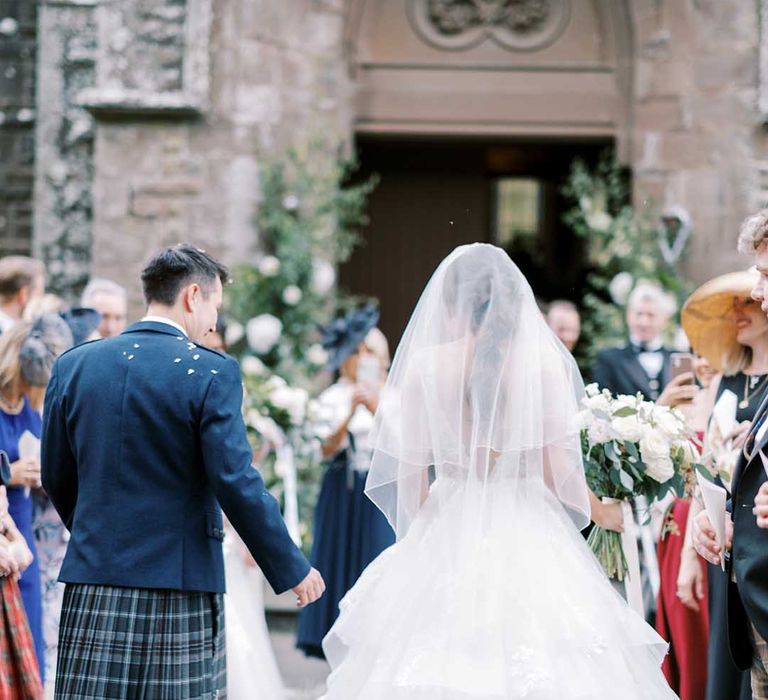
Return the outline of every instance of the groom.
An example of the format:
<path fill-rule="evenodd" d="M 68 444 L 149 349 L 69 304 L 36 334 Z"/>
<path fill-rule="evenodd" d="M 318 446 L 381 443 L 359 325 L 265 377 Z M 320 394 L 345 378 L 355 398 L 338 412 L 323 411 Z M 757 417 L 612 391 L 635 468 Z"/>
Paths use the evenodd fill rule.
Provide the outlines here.
<path fill-rule="evenodd" d="M 79 346 L 59 357 L 46 394 L 42 443 L 42 484 L 72 536 L 59 578 L 66 584 L 60 627 L 56 698 L 71 700 L 90 698 L 223 698 L 227 694 L 223 606 L 224 574 L 221 542 L 225 536 L 219 503 L 277 593 L 292 588 L 301 607 L 320 598 L 325 585 L 290 539 L 276 503 L 251 464 L 251 450 L 241 416 L 242 388 L 239 367 L 234 359 L 198 344 L 215 328 L 227 271 L 221 263 L 189 244 L 163 249 L 141 273 L 148 315 L 116 337 Z"/>
<path fill-rule="evenodd" d="M 768 530 L 768 484 L 765 479 L 768 466 L 768 396 L 759 408 L 743 442 L 742 454 L 735 468 L 731 484 L 730 517 L 726 515 L 725 552 L 720 550 L 706 512 L 701 512 L 694 521 L 693 534 L 694 546 L 700 555 L 716 566 L 724 556 L 730 581 L 728 592 L 728 631 L 731 654 L 737 667 L 743 670 L 750 669 L 753 695 L 756 700 L 768 700 Z M 762 311 L 768 316 L 768 210 L 764 210 L 744 221 L 739 238 L 739 252 L 751 254 L 760 275 L 751 293 L 752 298 L 761 304 Z"/>

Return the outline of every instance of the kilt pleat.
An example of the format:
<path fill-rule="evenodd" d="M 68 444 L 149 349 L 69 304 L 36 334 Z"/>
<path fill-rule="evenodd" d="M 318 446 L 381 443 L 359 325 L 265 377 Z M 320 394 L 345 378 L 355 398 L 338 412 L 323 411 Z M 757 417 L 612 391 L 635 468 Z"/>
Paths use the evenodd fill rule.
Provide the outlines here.
<path fill-rule="evenodd" d="M 10 577 L 0 578 L 0 700 L 38 700 L 43 697 L 43 689 L 33 640 L 17 582 Z"/>
<path fill-rule="evenodd" d="M 226 697 L 226 662 L 223 595 L 213 593 L 127 588 L 87 584 L 66 584 L 60 626 L 55 698 L 70 700 L 199 700 Z"/>

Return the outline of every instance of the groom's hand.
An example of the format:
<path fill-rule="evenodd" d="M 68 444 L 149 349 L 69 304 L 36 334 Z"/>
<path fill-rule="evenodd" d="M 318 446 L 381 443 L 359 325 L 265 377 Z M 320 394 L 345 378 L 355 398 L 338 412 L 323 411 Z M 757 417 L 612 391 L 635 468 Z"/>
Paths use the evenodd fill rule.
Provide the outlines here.
<path fill-rule="evenodd" d="M 297 607 L 304 607 L 314 602 L 320 598 L 325 590 L 325 584 L 320 574 L 316 569 L 312 568 L 304 580 L 291 590 L 297 595 Z"/>

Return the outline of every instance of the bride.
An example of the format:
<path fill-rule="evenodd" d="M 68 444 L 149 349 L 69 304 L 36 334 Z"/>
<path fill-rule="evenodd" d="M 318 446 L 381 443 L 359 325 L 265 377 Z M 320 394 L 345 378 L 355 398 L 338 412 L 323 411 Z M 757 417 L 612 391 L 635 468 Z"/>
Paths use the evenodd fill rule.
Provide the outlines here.
<path fill-rule="evenodd" d="M 675 698 L 659 670 L 667 644 L 614 591 L 579 533 L 592 517 L 609 527 L 616 512 L 602 506 L 586 487 L 577 418 L 583 386 L 574 361 L 544 323 L 526 279 L 502 249 L 475 244 L 458 248 L 441 263 L 424 291 L 398 349 L 370 438 L 375 451 L 365 491 L 389 519 L 399 541 L 373 562 L 341 603 L 341 614 L 322 644 L 332 668 L 325 700 L 572 700 L 650 700 Z"/>

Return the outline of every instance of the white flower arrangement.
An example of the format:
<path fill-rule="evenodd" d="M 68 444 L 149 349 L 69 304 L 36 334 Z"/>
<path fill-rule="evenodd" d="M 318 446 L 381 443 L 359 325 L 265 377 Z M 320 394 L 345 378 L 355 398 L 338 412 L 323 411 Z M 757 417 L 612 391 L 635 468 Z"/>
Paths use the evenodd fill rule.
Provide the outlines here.
<path fill-rule="evenodd" d="M 280 338 L 282 333 L 283 325 L 279 319 L 269 314 L 262 314 L 249 320 L 246 326 L 246 335 L 249 347 L 258 354 L 266 354 L 273 348 Z"/>
<path fill-rule="evenodd" d="M 278 258 L 271 255 L 266 255 L 258 262 L 258 271 L 265 277 L 273 277 L 277 275 L 280 269 L 281 264 Z"/>
<path fill-rule="evenodd" d="M 582 400 L 583 410 L 579 416 L 586 475 L 590 487 L 597 497 L 621 500 L 643 495 L 651 502 L 671 491 L 683 496 L 692 480 L 698 454 L 692 444 L 692 434 L 679 411 L 644 400 L 641 395 L 633 396 L 621 395 L 614 397 L 606 390 L 600 391 L 595 383 L 586 387 L 586 395 Z M 623 580 L 627 570 L 619 534 L 595 526 L 590 536 L 589 543 L 609 576 Z"/>
<path fill-rule="evenodd" d="M 299 287 L 295 285 L 289 285 L 283 290 L 282 297 L 284 303 L 290 306 L 296 306 L 300 302 L 303 297 L 303 293 Z"/>

